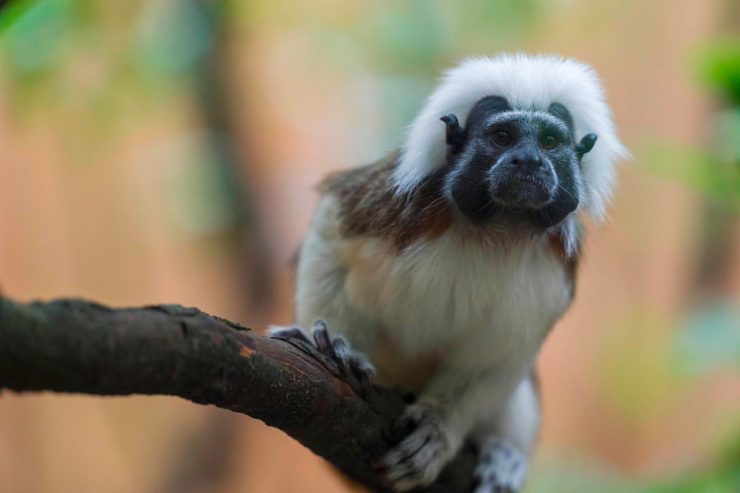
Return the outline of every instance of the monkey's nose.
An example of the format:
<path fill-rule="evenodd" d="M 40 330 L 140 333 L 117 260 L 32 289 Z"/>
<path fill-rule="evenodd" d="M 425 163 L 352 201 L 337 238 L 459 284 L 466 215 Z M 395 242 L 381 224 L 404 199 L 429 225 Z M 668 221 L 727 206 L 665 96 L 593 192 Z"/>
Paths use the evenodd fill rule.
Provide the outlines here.
<path fill-rule="evenodd" d="M 537 155 L 532 153 L 518 153 L 511 156 L 511 163 L 516 166 L 524 169 L 528 171 L 535 171 L 542 167 L 543 162 L 541 158 Z"/>

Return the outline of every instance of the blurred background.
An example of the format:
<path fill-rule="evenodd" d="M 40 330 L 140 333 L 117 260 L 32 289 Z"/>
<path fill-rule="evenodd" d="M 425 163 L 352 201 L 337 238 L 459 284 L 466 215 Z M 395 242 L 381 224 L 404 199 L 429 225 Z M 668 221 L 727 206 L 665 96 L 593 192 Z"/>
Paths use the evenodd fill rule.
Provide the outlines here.
<path fill-rule="evenodd" d="M 370 162 L 401 144 L 407 126 L 442 70 L 463 57 L 509 50 L 556 52 L 588 61 L 601 74 L 622 136 L 635 158 L 623 166 L 609 224 L 590 228 L 575 305 L 545 343 L 540 365 L 544 396 L 544 424 L 528 493 L 563 492 L 740 492 L 740 3 L 730 0 L 617 1 L 555 0 L 392 1 L 324 0 L 219 1 L 193 0 L 40 0 L 10 2 L 0 13 L 0 288 L 3 294 L 21 300 L 79 295 L 117 306 L 169 302 L 195 306 L 261 330 L 269 323 L 287 323 L 291 320 L 292 275 L 290 264 L 317 198 L 313 188 L 329 170 Z M 88 492 L 343 492 L 349 488 L 328 466 L 278 431 L 240 415 L 164 397 L 105 398 L 43 394 L 18 395 L 0 394 L 0 491 L 13 493 Z"/>

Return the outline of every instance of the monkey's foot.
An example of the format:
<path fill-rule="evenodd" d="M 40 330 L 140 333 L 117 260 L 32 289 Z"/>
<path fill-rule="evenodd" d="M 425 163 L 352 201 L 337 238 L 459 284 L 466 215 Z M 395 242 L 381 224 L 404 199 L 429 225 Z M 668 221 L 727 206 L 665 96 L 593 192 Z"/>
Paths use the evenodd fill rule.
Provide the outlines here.
<path fill-rule="evenodd" d="M 432 410 L 421 404 L 414 404 L 407 407 L 398 424 L 399 428 L 412 429 L 393 450 L 387 453 L 381 461 L 379 468 L 386 480 L 398 491 L 405 491 L 418 486 L 428 485 L 436 479 L 439 473 L 451 457 L 451 447 L 440 416 Z"/>
<path fill-rule="evenodd" d="M 296 340 L 314 347 L 331 361 L 342 376 L 347 377 L 353 374 L 363 389 L 370 388 L 375 372 L 374 368 L 364 354 L 351 348 L 350 344 L 341 336 L 330 337 L 325 321 L 317 320 L 313 325 L 310 336 L 299 326 L 283 327 L 274 326 L 269 328 L 269 337 L 287 340 Z"/>
<path fill-rule="evenodd" d="M 479 463 L 475 471 L 476 486 L 473 493 L 516 493 L 520 491 L 525 479 L 527 468 L 527 460 L 525 456 L 501 439 L 493 439 L 486 442 L 481 450 Z"/>

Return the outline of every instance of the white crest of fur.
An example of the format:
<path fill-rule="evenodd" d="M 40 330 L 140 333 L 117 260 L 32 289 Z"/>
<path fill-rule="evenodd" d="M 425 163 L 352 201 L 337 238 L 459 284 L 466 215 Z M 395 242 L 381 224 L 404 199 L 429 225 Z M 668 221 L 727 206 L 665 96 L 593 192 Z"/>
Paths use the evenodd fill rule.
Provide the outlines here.
<path fill-rule="evenodd" d="M 486 96 L 503 96 L 515 110 L 547 111 L 549 105 L 555 102 L 561 103 L 570 111 L 574 124 L 576 142 L 589 132 L 599 136 L 595 146 L 582 160 L 585 190 L 585 199 L 582 205 L 595 220 L 603 220 L 614 186 L 616 161 L 629 155 L 617 136 L 601 84 L 594 70 L 582 62 L 553 55 L 504 54 L 493 58 L 471 58 L 447 72 L 411 126 L 400 163 L 395 172 L 394 178 L 398 193 L 409 193 L 427 176 L 444 165 L 447 148 L 445 138 L 445 125 L 439 120 L 443 115 L 454 113 L 463 125 L 469 112 L 476 102 Z"/>

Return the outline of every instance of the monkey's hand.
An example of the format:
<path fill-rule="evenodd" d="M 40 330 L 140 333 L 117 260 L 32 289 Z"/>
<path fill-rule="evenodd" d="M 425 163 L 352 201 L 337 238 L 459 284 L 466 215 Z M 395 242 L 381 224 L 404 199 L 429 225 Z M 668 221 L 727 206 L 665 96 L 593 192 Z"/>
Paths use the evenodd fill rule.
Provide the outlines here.
<path fill-rule="evenodd" d="M 405 436 L 398 445 L 385 455 L 380 464 L 380 471 L 388 482 L 398 491 L 405 491 L 421 485 L 426 485 L 434 481 L 441 470 L 454 455 L 455 449 L 449 438 L 442 419 L 438 412 L 425 404 L 417 403 L 407 407 L 399 421 L 397 427 L 401 433 L 405 432 Z"/>
<path fill-rule="evenodd" d="M 321 320 L 317 320 L 312 327 L 311 334 L 306 334 L 303 329 L 297 326 L 284 327 L 274 326 L 269 328 L 269 337 L 291 341 L 291 340 L 313 346 L 330 361 L 331 369 L 334 373 L 349 379 L 352 384 L 351 374 L 360 385 L 360 390 L 367 390 L 370 386 L 375 373 L 374 368 L 365 355 L 351 348 L 350 344 L 341 336 L 330 337 L 326 323 Z"/>

